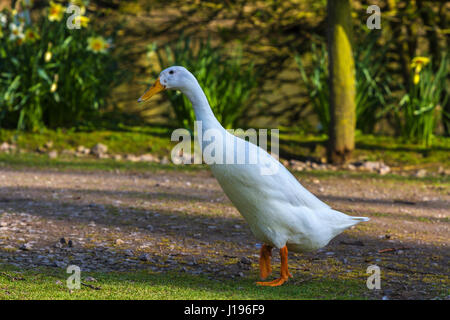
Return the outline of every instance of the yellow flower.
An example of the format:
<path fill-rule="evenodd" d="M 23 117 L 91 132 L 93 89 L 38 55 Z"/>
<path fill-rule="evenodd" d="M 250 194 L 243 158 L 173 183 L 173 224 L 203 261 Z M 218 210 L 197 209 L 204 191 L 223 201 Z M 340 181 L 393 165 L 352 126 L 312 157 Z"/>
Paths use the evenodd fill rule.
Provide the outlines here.
<path fill-rule="evenodd" d="M 413 82 L 415 85 L 418 84 L 419 80 L 420 80 L 420 76 L 419 73 L 414 73 Z"/>
<path fill-rule="evenodd" d="M 60 21 L 62 20 L 64 15 L 65 9 L 62 5 L 55 3 L 52 0 L 50 3 L 49 13 L 48 17 L 49 21 Z"/>
<path fill-rule="evenodd" d="M 33 42 L 39 39 L 40 37 L 38 33 L 37 33 L 31 29 L 27 29 L 25 33 L 25 41 L 29 42 Z"/>
<path fill-rule="evenodd" d="M 98 37 L 89 37 L 88 40 L 88 50 L 93 52 L 96 53 L 105 53 L 109 47 L 109 43 L 102 37 L 100 36 L 96 36 Z"/>
<path fill-rule="evenodd" d="M 410 66 L 413 70 L 414 68 L 416 72 L 420 72 L 421 71 L 423 66 L 424 66 L 430 62 L 430 59 L 427 57 L 414 57 L 412 61 Z"/>
<path fill-rule="evenodd" d="M 415 85 L 419 83 L 420 79 L 420 73 L 422 70 L 423 66 L 424 66 L 430 62 L 430 59 L 427 57 L 414 57 L 412 61 L 410 67 L 415 70 L 414 71 L 413 82 Z"/>
<path fill-rule="evenodd" d="M 52 83 L 50 90 L 51 93 L 54 93 L 57 89 L 57 84 L 56 83 Z"/>
<path fill-rule="evenodd" d="M 59 75 L 57 74 L 55 74 L 53 82 L 50 88 L 50 92 L 53 93 L 57 90 L 57 84 L 59 79 Z"/>
<path fill-rule="evenodd" d="M 50 51 L 46 51 L 48 52 L 45 52 L 44 58 L 45 62 L 49 62 L 50 61 L 52 57 L 52 53 Z"/>
<path fill-rule="evenodd" d="M 83 27 L 87 27 L 90 21 L 90 19 L 88 17 L 84 16 L 79 16 L 77 17 L 76 17 L 74 21 L 75 21 L 75 23 L 79 22 L 82 28 Z"/>
<path fill-rule="evenodd" d="M 22 41 L 25 36 L 23 32 L 23 25 L 19 25 L 19 26 L 13 23 L 10 23 L 9 27 L 10 29 L 10 33 L 9 40 L 13 41 L 17 41 L 16 40 L 21 44 Z"/>

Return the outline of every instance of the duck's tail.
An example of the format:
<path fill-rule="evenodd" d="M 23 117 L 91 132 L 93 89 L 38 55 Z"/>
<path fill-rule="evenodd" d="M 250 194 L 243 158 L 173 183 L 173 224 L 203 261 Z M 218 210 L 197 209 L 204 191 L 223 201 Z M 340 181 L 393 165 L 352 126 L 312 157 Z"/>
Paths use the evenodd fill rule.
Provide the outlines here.
<path fill-rule="evenodd" d="M 369 218 L 365 217 L 356 217 L 345 214 L 336 210 L 331 209 L 332 215 L 330 215 L 330 219 L 328 220 L 330 224 L 330 225 L 334 231 L 333 233 L 336 235 L 340 233 L 346 229 L 351 227 L 361 222 L 367 221 L 371 220 Z"/>
<path fill-rule="evenodd" d="M 370 220 L 370 218 L 366 217 L 355 217 L 351 216 L 351 219 L 354 220 L 358 221 L 358 223 L 361 222 L 365 222 Z"/>

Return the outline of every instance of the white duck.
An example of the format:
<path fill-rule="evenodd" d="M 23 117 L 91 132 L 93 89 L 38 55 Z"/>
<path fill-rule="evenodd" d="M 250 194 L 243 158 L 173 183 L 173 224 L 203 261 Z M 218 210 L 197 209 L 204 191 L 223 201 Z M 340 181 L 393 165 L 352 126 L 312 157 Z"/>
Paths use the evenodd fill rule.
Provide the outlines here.
<path fill-rule="evenodd" d="M 280 249 L 281 263 L 281 275 L 278 279 L 267 282 L 257 282 L 257 284 L 269 286 L 277 286 L 283 284 L 291 275 L 288 270 L 288 249 L 297 252 L 316 250 L 328 244 L 331 239 L 348 228 L 362 221 L 369 221 L 367 217 L 353 217 L 332 209 L 302 186 L 292 174 L 278 161 L 261 148 L 231 134 L 223 128 L 214 115 L 209 105 L 207 98 L 194 76 L 186 68 L 179 66 L 173 66 L 162 71 L 155 83 L 138 101 L 143 101 L 147 100 L 157 93 L 166 89 L 172 89 L 179 90 L 188 97 L 193 106 L 197 121 L 201 121 L 202 125 L 199 129 L 198 136 L 203 136 L 208 130 L 212 130 L 216 133 L 211 141 L 201 141 L 204 150 L 212 142 L 216 150 L 226 150 L 226 143 L 235 143 L 237 150 L 249 155 L 256 155 L 257 163 L 248 161 L 243 164 L 237 164 L 236 157 L 240 152 L 233 152 L 231 158 L 235 161 L 223 161 L 210 164 L 211 170 L 228 197 L 249 224 L 251 230 L 257 239 L 264 243 L 260 253 L 260 275 L 263 280 L 271 273 L 270 259 L 273 246 Z M 228 159 L 225 151 L 222 159 Z"/>

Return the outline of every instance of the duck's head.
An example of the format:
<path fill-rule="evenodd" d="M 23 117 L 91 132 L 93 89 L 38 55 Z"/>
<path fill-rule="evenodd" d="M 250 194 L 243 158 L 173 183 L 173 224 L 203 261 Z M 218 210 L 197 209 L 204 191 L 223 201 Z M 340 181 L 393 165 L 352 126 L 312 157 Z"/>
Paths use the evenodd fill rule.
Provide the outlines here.
<path fill-rule="evenodd" d="M 148 100 L 154 95 L 164 90 L 169 89 L 181 90 L 186 89 L 193 80 L 195 81 L 195 77 L 185 68 L 181 66 L 172 66 L 162 71 L 153 86 L 148 89 L 138 100 L 138 102 L 142 102 Z"/>

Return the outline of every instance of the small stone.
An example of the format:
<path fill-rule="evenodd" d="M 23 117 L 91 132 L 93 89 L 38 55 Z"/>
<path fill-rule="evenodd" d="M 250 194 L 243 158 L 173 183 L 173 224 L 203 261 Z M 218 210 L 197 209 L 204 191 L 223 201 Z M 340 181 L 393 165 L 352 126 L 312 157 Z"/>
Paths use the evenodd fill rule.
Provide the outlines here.
<path fill-rule="evenodd" d="M 151 258 L 150 254 L 146 253 L 144 255 L 143 253 L 140 257 L 139 255 L 139 260 L 144 261 L 150 261 L 151 259 Z"/>
<path fill-rule="evenodd" d="M 374 161 L 367 161 L 363 163 L 362 162 L 361 168 L 366 170 L 369 171 L 373 171 L 371 172 L 378 170 L 383 164 L 382 162 Z"/>
<path fill-rule="evenodd" d="M 251 265 L 252 263 L 252 262 L 249 258 L 245 257 L 243 257 L 240 259 L 240 263 L 248 265 Z"/>
<path fill-rule="evenodd" d="M 117 161 L 123 160 L 122 159 L 122 155 L 118 154 L 114 154 L 116 155 L 113 155 L 113 159 Z"/>
<path fill-rule="evenodd" d="M 133 162 L 135 162 L 139 161 L 139 158 L 136 156 L 132 154 L 128 154 L 126 155 L 125 156 L 125 160 Z"/>
<path fill-rule="evenodd" d="M 384 175 L 390 172 L 391 171 L 390 167 L 386 165 L 382 165 L 378 170 L 378 172 L 380 175 Z"/>
<path fill-rule="evenodd" d="M 58 157 L 58 152 L 54 150 L 48 153 L 48 157 L 51 159 L 54 159 Z"/>
<path fill-rule="evenodd" d="M 83 280 L 86 282 L 96 282 L 98 281 L 94 278 L 90 276 L 87 277 Z"/>
<path fill-rule="evenodd" d="M 27 251 L 31 249 L 31 244 L 27 243 L 23 244 L 19 247 L 20 250 Z"/>
<path fill-rule="evenodd" d="M 132 250 L 128 249 L 124 251 L 124 254 L 127 256 L 134 256 L 134 254 Z"/>
<path fill-rule="evenodd" d="M 140 161 L 149 162 L 159 162 L 159 161 L 158 157 L 155 156 L 151 154 L 143 154 L 145 155 L 141 155 L 139 158 Z"/>
<path fill-rule="evenodd" d="M 147 230 L 152 231 L 154 230 L 154 227 L 151 225 L 147 225 L 146 228 Z"/>
<path fill-rule="evenodd" d="M 64 262 L 60 261 L 54 261 L 53 264 L 55 267 L 61 268 L 65 268 L 66 266 L 66 264 Z"/>
<path fill-rule="evenodd" d="M 53 141 L 47 141 L 44 145 L 45 148 L 50 149 L 53 147 Z"/>
<path fill-rule="evenodd" d="M 124 241 L 120 239 L 116 239 L 115 242 L 116 245 L 121 245 L 125 243 Z"/>
<path fill-rule="evenodd" d="M 0 146 L 0 151 L 9 151 L 10 149 L 10 144 L 6 142 L 3 142 Z"/>
<path fill-rule="evenodd" d="M 425 169 L 421 169 L 419 170 L 415 173 L 416 178 L 417 177 L 422 178 L 426 176 L 427 175 L 427 171 Z"/>
<path fill-rule="evenodd" d="M 105 145 L 101 143 L 97 143 L 94 147 L 92 147 L 90 151 L 93 155 L 98 156 L 102 155 L 106 153 L 107 153 L 108 149 L 109 148 Z"/>
<path fill-rule="evenodd" d="M 81 145 L 77 147 L 77 152 L 80 154 L 88 154 L 90 153 L 90 149 L 89 149 L 82 145 Z"/>
<path fill-rule="evenodd" d="M 166 165 L 164 164 L 169 164 L 169 160 L 167 156 L 165 156 L 160 160 L 160 164 Z"/>

